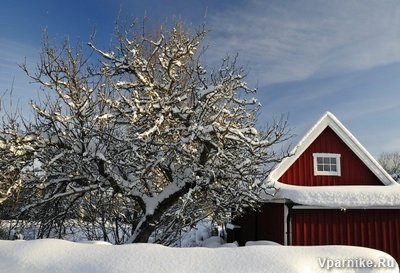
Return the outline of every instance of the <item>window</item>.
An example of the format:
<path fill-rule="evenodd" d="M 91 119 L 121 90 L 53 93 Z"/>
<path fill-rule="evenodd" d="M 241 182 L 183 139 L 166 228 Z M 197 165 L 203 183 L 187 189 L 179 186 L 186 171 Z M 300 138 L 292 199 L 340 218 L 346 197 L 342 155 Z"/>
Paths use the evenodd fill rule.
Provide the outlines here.
<path fill-rule="evenodd" d="M 319 153 L 315 153 L 313 154 L 314 160 L 314 175 L 322 175 L 339 176 L 341 175 L 340 168 L 340 154 Z"/>

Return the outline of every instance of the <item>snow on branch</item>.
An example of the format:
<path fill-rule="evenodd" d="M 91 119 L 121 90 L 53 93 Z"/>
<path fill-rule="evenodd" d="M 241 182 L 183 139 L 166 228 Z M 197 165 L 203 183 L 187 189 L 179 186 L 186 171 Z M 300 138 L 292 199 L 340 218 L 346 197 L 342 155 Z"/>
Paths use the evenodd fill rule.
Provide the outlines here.
<path fill-rule="evenodd" d="M 219 68 L 209 71 L 200 61 L 206 47 L 201 45 L 207 32 L 204 25 L 191 32 L 180 21 L 169 29 L 162 27 L 148 33 L 134 23 L 116 29 L 116 44 L 110 45 L 111 50 L 103 50 L 94 45 L 93 39 L 88 45 L 91 52 L 87 57 L 83 48 L 72 49 L 67 42 L 59 46 L 45 41 L 37 71 L 33 74 L 23 65 L 25 72 L 47 92 L 41 102 L 31 104 L 35 115 L 32 122 L 19 126 L 3 125 L 0 144 L 3 159 L 16 167 L 12 170 L 0 165 L 8 181 L 20 179 L 23 190 L 20 198 L 19 211 L 42 223 L 44 234 L 52 234 L 56 222 L 60 227 L 69 219 L 91 221 L 92 226 L 101 223 L 106 239 L 109 222 L 124 230 L 124 236 L 117 232 L 113 235 L 118 243 L 131 242 L 145 242 L 163 230 L 180 229 L 194 224 L 205 217 L 212 217 L 216 221 L 226 221 L 228 211 L 242 212 L 246 208 L 256 208 L 261 200 L 261 194 L 266 187 L 263 183 L 271 167 L 287 155 L 274 153 L 273 145 L 289 137 L 286 122 L 278 121 L 262 130 L 256 120 L 261 106 L 255 97 L 257 89 L 250 89 L 244 79 L 247 73 L 237 63 L 237 56 L 224 59 Z M 167 236 L 160 236 L 162 243 L 168 244 Z M 98 61 L 91 54 L 101 57 Z M 8 128 L 14 128 L 7 136 Z"/>

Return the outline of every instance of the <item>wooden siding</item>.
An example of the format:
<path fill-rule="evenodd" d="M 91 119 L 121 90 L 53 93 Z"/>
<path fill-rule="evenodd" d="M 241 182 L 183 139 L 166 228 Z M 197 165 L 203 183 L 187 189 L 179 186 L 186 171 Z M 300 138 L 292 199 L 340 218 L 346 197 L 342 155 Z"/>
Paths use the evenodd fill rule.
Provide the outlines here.
<path fill-rule="evenodd" d="M 337 209 L 292 209 L 291 230 L 292 245 L 299 245 L 303 246 L 314 245 L 348 245 L 368 247 L 384 251 L 391 255 L 400 263 L 400 209 L 370 209 L 366 210 L 354 209 L 341 210 Z"/>
<path fill-rule="evenodd" d="M 328 126 L 278 180 L 278 181 L 292 185 L 311 186 L 351 185 L 384 185 L 363 162 L 358 157 L 336 134 L 332 129 Z M 313 165 L 313 153 L 336 153 L 341 154 L 341 176 L 314 176 Z"/>

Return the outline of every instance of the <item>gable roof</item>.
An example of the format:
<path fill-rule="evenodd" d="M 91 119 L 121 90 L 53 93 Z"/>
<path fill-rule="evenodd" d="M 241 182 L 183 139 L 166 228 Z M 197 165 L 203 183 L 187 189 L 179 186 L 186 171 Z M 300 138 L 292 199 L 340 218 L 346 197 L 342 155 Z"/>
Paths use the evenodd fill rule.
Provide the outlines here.
<path fill-rule="evenodd" d="M 271 180 L 276 181 L 286 172 L 289 168 L 303 153 L 325 129 L 329 126 L 338 136 L 359 158 L 378 178 L 384 185 L 390 185 L 397 184 L 394 180 L 380 165 L 361 144 L 345 127 L 332 113 L 326 112 L 303 138 L 292 152 L 293 156 L 286 158 L 271 172 L 270 176 Z"/>

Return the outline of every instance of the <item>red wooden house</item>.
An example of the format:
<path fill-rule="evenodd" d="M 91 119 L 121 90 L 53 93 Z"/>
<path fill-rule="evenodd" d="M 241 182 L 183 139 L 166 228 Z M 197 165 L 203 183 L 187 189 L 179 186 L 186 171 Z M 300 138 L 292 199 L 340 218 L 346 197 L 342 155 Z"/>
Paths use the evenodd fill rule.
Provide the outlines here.
<path fill-rule="evenodd" d="M 369 247 L 385 251 L 391 255 L 400 263 L 400 186 L 376 161 L 355 138 L 329 111 L 313 127 L 300 142 L 296 148 L 293 156 L 285 159 L 274 169 L 269 178 L 279 190 L 274 197 L 269 198 L 258 212 L 249 212 L 232 222 L 237 227 L 233 230 L 231 240 L 236 240 L 242 246 L 246 241 L 263 240 L 270 240 L 285 245 L 351 245 Z"/>

